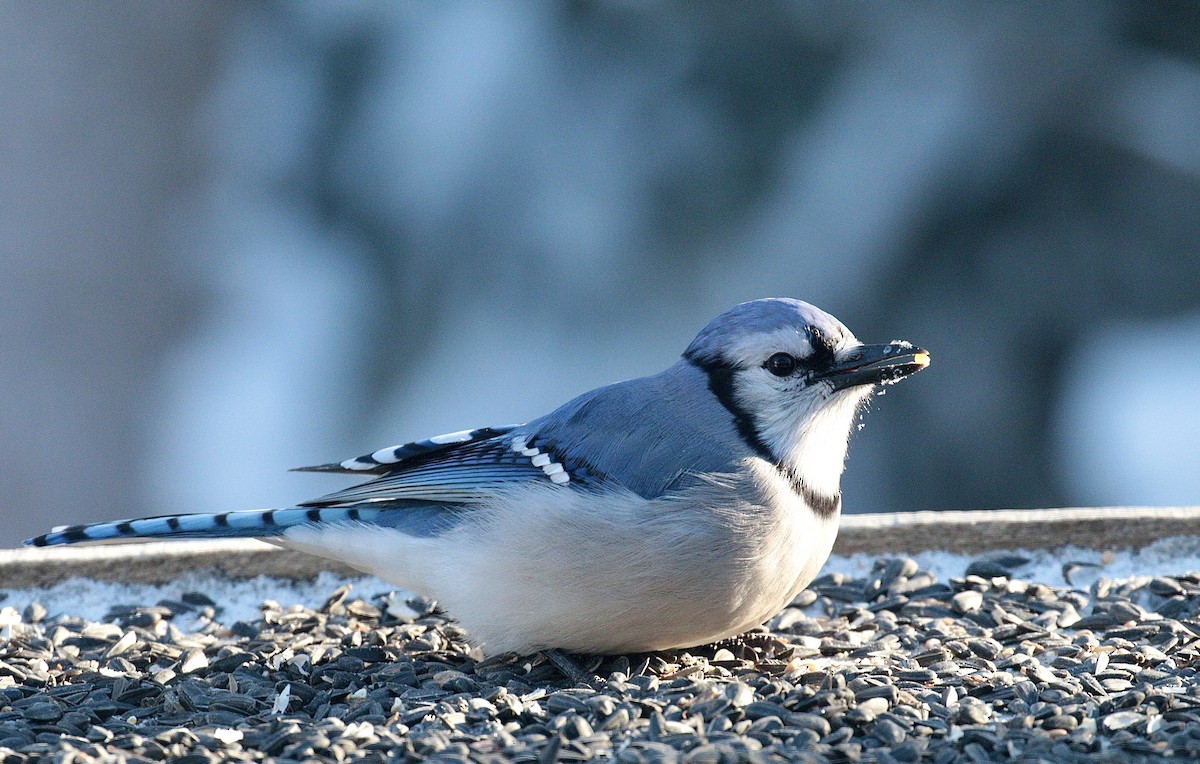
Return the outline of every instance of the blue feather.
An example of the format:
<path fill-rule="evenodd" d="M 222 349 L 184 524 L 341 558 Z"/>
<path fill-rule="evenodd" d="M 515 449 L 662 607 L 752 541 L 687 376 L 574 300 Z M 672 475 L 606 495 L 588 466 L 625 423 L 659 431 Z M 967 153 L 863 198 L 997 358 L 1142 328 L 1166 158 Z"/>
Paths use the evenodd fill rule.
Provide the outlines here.
<path fill-rule="evenodd" d="M 39 547 L 63 545 L 80 542 L 140 538 L 267 538 L 281 536 L 290 528 L 309 525 L 330 525 L 359 523 L 394 529 L 416 536 L 433 536 L 455 526 L 463 513 L 454 507 L 426 505 L 409 507 L 299 507 L 270 510 L 246 510 L 222 513 L 171 515 L 71 526 L 27 540 L 25 544 Z"/>

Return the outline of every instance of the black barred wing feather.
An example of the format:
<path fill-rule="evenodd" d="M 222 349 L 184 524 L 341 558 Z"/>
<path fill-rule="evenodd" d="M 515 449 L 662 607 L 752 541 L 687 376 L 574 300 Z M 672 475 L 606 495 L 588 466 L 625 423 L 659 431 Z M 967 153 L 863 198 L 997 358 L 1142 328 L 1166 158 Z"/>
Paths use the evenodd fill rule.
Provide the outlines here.
<path fill-rule="evenodd" d="M 534 436 L 514 433 L 511 428 L 491 428 L 494 435 L 446 444 L 407 456 L 398 463 L 382 464 L 358 471 L 379 475 L 376 479 L 304 503 L 299 506 L 322 507 L 387 503 L 403 505 L 410 502 L 425 503 L 469 504 L 487 500 L 499 489 L 525 483 L 560 485 L 592 479 L 595 475 L 569 459 L 561 458 L 549 444 L 538 443 Z M 386 457 L 391 448 L 371 455 Z"/>
<path fill-rule="evenodd" d="M 505 425 L 467 430 L 439 435 L 426 439 L 388 447 L 362 456 L 336 463 L 296 468 L 292 471 L 329 472 L 384 475 L 395 471 L 407 463 L 425 458 L 449 450 L 460 448 L 467 444 L 496 439 L 517 429 L 520 425 Z"/>
<path fill-rule="evenodd" d="M 364 523 L 399 529 L 413 535 L 433 535 L 454 524 L 461 513 L 457 511 L 487 500 L 503 488 L 523 484 L 587 486 L 601 477 L 583 461 L 573 460 L 561 454 L 548 439 L 540 440 L 517 425 L 460 432 L 386 449 L 342 463 L 307 469 L 374 476 L 368 482 L 289 508 L 139 518 L 61 528 L 25 542 L 35 547 L 120 539 L 170 537 L 178 538 L 279 537 L 296 526 Z"/>

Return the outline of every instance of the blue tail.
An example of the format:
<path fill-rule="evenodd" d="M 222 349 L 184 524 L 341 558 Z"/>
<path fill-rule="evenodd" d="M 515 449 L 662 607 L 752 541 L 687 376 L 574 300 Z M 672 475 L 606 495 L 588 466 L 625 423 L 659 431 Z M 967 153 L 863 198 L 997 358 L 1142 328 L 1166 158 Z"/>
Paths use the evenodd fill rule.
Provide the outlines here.
<path fill-rule="evenodd" d="M 396 513 L 396 510 L 364 508 L 360 506 L 311 508 L 303 507 L 268 510 L 247 510 L 210 514 L 169 515 L 66 527 L 25 541 L 24 544 L 37 547 L 63 545 L 81 542 L 131 538 L 202 538 L 269 537 L 282 535 L 288 528 L 303 525 L 362 522 L 377 523 L 384 512 Z"/>

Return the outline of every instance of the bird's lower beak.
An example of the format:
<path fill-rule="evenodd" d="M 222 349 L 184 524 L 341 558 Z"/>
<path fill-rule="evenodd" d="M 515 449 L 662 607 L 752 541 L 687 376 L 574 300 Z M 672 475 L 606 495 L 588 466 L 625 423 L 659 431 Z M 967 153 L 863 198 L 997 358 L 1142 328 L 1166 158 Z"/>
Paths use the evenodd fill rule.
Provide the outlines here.
<path fill-rule="evenodd" d="M 875 345 L 863 345 L 853 349 L 831 367 L 817 375 L 816 379 L 830 381 L 835 391 L 855 386 L 875 384 L 891 384 L 928 366 L 930 362 L 929 352 L 906 342 L 897 341 L 892 343 Z"/>

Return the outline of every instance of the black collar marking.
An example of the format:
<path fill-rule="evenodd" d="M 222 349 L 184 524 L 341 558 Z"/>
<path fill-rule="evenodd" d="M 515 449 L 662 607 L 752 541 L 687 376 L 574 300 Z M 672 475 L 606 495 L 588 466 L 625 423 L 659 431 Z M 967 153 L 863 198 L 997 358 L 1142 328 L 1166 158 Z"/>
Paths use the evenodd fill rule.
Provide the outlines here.
<path fill-rule="evenodd" d="M 840 491 L 830 495 L 817 492 L 808 486 L 806 482 L 791 469 L 781 464 L 776 463 L 776 468 L 782 473 L 786 475 L 792 487 L 820 519 L 830 519 L 836 515 L 840 507 L 841 500 Z"/>
<path fill-rule="evenodd" d="M 799 495 L 818 517 L 825 519 L 833 517 L 840 508 L 840 491 L 831 496 L 814 491 L 793 470 L 778 459 L 760 436 L 751 415 L 737 403 L 734 397 L 733 385 L 734 367 L 714 362 L 703 362 L 691 356 L 684 356 L 688 361 L 705 372 L 708 378 L 708 387 L 717 399 L 732 415 L 738 434 L 755 454 L 774 466 L 789 482 L 793 490 Z"/>

